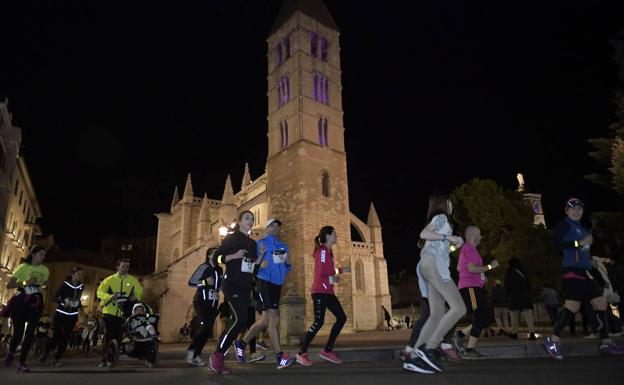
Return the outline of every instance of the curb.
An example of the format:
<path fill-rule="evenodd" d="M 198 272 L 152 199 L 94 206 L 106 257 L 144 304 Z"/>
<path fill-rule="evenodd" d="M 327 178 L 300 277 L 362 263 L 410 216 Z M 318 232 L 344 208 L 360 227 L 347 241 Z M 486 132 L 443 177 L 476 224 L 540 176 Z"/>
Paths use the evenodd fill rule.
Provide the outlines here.
<path fill-rule="evenodd" d="M 477 346 L 478 350 L 490 359 L 546 358 L 549 357 L 544 348 L 540 339 L 536 341 L 524 344 L 502 345 L 487 345 Z M 394 347 L 368 348 L 349 348 L 341 349 L 339 346 L 336 351 L 341 359 L 345 362 L 396 362 L 400 361 L 400 352 L 403 346 L 398 346 Z M 567 344 L 564 339 L 562 346 L 562 351 L 565 356 L 599 356 L 600 352 L 599 348 L 600 342 L 596 340 L 584 341 L 571 341 Z M 182 359 L 184 355 L 184 351 L 168 351 L 159 353 L 161 358 L 172 359 Z M 320 349 L 310 349 L 310 354 L 315 360 Z"/>

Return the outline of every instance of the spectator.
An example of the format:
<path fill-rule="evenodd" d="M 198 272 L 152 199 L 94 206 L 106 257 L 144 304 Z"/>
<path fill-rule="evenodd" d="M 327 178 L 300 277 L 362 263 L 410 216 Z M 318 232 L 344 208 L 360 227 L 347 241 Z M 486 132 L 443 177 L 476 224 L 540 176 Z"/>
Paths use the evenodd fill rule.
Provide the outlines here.
<path fill-rule="evenodd" d="M 544 306 L 551 322 L 553 326 L 556 322 L 557 318 L 557 314 L 560 303 L 559 298 L 556 292 L 551 284 L 545 284 L 540 294 L 540 301 Z"/>
<path fill-rule="evenodd" d="M 514 257 L 509 260 L 509 266 L 506 274 L 505 283 L 505 289 L 508 301 L 510 316 L 511 316 L 512 330 L 510 337 L 513 339 L 517 339 L 518 326 L 521 313 L 526 322 L 529 330 L 529 340 L 536 340 L 532 311 L 533 308 L 531 283 L 526 271 L 519 259 Z"/>
<path fill-rule="evenodd" d="M 508 334 L 507 330 L 509 329 L 509 315 L 507 305 L 506 295 L 504 287 L 502 285 L 501 281 L 497 279 L 494 286 L 491 291 L 492 303 L 494 307 L 495 322 L 496 322 L 498 330 L 497 335 Z"/>

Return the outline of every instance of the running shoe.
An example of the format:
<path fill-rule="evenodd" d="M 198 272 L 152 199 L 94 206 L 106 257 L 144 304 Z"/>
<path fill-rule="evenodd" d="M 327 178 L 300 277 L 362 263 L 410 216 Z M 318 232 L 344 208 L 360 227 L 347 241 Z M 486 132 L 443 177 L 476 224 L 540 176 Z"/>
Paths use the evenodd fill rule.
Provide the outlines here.
<path fill-rule="evenodd" d="M 529 333 L 528 341 L 529 340 L 533 341 L 538 339 L 537 338 L 537 337 L 535 333 Z"/>
<path fill-rule="evenodd" d="M 456 363 L 460 363 L 462 359 L 460 355 L 456 350 L 452 348 L 452 345 L 448 344 L 448 346 L 443 346 L 446 344 L 441 344 L 441 345 L 438 349 L 439 354 L 441 358 L 447 361 Z"/>
<path fill-rule="evenodd" d="M 234 343 L 236 357 L 239 363 L 245 363 L 245 352 L 246 344 L 241 340 L 236 340 Z"/>
<path fill-rule="evenodd" d="M 11 367 L 14 359 L 14 353 L 8 352 L 7 352 L 4 359 L 4 366 L 6 367 Z"/>
<path fill-rule="evenodd" d="M 24 363 L 18 363 L 16 370 L 17 373 L 25 373 L 30 372 L 30 370 L 28 366 Z"/>
<path fill-rule="evenodd" d="M 319 354 L 320 357 L 326 360 L 335 364 L 342 364 L 343 361 L 337 356 L 335 352 L 331 351 L 322 350 Z"/>
<path fill-rule="evenodd" d="M 250 355 L 246 362 L 249 363 L 251 363 L 265 360 L 266 356 L 264 354 L 257 352 L 255 352 L 251 354 Z"/>
<path fill-rule="evenodd" d="M 194 357 L 191 362 L 191 365 L 197 367 L 205 366 L 207 364 L 200 358 L 202 357 L 196 356 L 198 357 Z"/>
<path fill-rule="evenodd" d="M 435 349 L 428 349 L 424 343 L 416 350 L 416 354 L 432 369 L 438 372 L 442 372 L 442 367 L 437 356 Z"/>
<path fill-rule="evenodd" d="M 311 366 L 313 363 L 314 362 L 310 360 L 307 353 L 298 353 L 295 357 L 297 362 L 302 365 L 305 366 Z"/>
<path fill-rule="evenodd" d="M 617 356 L 624 355 L 624 349 L 618 345 L 614 342 L 612 342 L 608 344 L 602 344 L 600 348 L 601 353 L 607 355 L 615 355 Z"/>
<path fill-rule="evenodd" d="M 624 335 L 624 329 L 619 332 L 611 333 L 609 333 L 610 338 L 611 337 L 616 337 Z"/>
<path fill-rule="evenodd" d="M 464 353 L 462 355 L 462 359 L 473 360 L 486 359 L 484 358 L 488 358 L 477 350 L 473 348 L 474 349 L 466 349 Z"/>
<path fill-rule="evenodd" d="M 583 337 L 585 339 L 599 339 L 600 337 L 601 336 L 597 333 L 593 333 L 589 334 Z"/>
<path fill-rule="evenodd" d="M 404 349 L 402 349 L 399 354 L 400 356 L 401 361 L 405 362 L 410 356 L 412 353 L 412 351 L 409 352 Z"/>
<path fill-rule="evenodd" d="M 193 364 L 194 354 L 194 350 L 187 350 L 186 355 L 186 360 L 185 358 L 186 363 L 190 364 L 191 365 Z"/>
<path fill-rule="evenodd" d="M 286 353 L 279 353 L 277 356 L 277 362 L 278 364 L 277 369 L 283 369 L 289 366 L 295 361 L 295 357 L 291 357 Z"/>
<path fill-rule="evenodd" d="M 100 368 L 106 368 L 107 366 L 107 362 L 105 361 L 101 361 L 98 366 Z"/>
<path fill-rule="evenodd" d="M 545 337 L 543 345 L 547 353 L 553 358 L 559 360 L 563 360 L 564 358 L 561 352 L 561 348 L 559 343 L 555 341 L 550 337 Z"/>
<path fill-rule="evenodd" d="M 231 370 L 225 366 L 224 361 L 224 357 L 222 353 L 217 352 L 212 354 L 209 360 L 209 368 L 213 371 L 220 374 L 230 374 Z"/>
<path fill-rule="evenodd" d="M 453 346 L 457 352 L 461 353 L 460 354 L 464 352 L 464 337 L 463 333 L 460 332 L 462 331 L 455 331 L 453 334 L 452 338 L 452 342 Z"/>
<path fill-rule="evenodd" d="M 264 341 L 261 341 L 256 343 L 256 346 L 262 349 L 263 350 L 267 350 L 269 348 Z"/>
<path fill-rule="evenodd" d="M 403 365 L 403 369 L 410 371 L 425 374 L 434 374 L 435 372 L 424 360 L 415 354 L 410 354 L 406 359 Z"/>
<path fill-rule="evenodd" d="M 62 367 L 63 365 L 60 361 L 55 359 L 54 361 L 53 359 L 52 366 L 55 367 Z"/>

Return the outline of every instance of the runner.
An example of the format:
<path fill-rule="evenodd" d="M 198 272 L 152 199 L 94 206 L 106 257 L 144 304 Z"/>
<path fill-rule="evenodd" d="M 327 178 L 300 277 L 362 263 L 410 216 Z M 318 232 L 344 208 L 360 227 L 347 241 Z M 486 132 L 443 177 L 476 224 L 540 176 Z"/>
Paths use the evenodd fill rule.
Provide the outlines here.
<path fill-rule="evenodd" d="M 46 286 L 49 276 L 49 269 L 42 264 L 46 255 L 46 249 L 40 246 L 33 246 L 28 255 L 16 269 L 6 286 L 7 289 L 17 289 L 16 293 L 11 299 L 9 303 L 11 319 L 13 327 L 13 333 L 10 343 L 9 350 L 5 356 L 4 365 L 8 367 L 12 365 L 17 347 L 21 343 L 21 349 L 17 372 L 22 373 L 31 371 L 26 364 L 27 357 L 34 339 L 35 330 L 39 319 L 43 311 L 43 296 L 42 291 Z"/>
<path fill-rule="evenodd" d="M 276 353 L 277 369 L 282 369 L 292 364 L 295 359 L 282 351 L 279 336 L 279 303 L 282 286 L 287 275 L 291 270 L 290 258 L 288 254 L 288 247 L 278 238 L 282 223 L 277 219 L 269 219 L 265 225 L 266 236 L 258 242 L 258 253 L 260 261 L 260 267 L 257 274 L 257 283 L 262 309 L 262 317 L 250 329 L 242 340 L 242 344 L 237 341 L 237 348 L 242 348 L 262 331 L 268 328 L 268 331 L 272 346 Z"/>
<path fill-rule="evenodd" d="M 210 356 L 209 366 L 212 371 L 222 374 L 228 374 L 232 371 L 224 365 L 224 354 L 237 337 L 246 327 L 251 293 L 252 281 L 254 276 L 256 264 L 259 260 L 257 256 L 257 246 L 255 241 L 248 236 L 254 222 L 254 215 L 249 211 L 244 211 L 239 214 L 237 223 L 233 231 L 224 238 L 214 255 L 215 265 L 222 263 L 226 265 L 226 271 L 222 288 L 225 299 L 231 311 L 231 316 L 228 324 L 219 338 L 215 352 Z M 236 352 L 238 357 L 240 353 Z"/>
<path fill-rule="evenodd" d="M 193 298 L 193 306 L 199 320 L 200 326 L 199 330 L 195 335 L 187 351 L 186 362 L 194 366 L 204 366 L 205 362 L 200 357 L 202 351 L 213 329 L 215 319 L 218 313 L 217 311 L 219 302 L 219 293 L 223 279 L 223 270 L 219 265 L 215 266 L 213 261 L 214 253 L 217 249 L 213 247 L 207 250 L 206 255 L 205 262 L 198 267 L 189 280 L 188 286 L 198 288 Z"/>
<path fill-rule="evenodd" d="M 102 348 L 103 354 L 99 367 L 111 367 L 115 364 L 107 359 L 108 348 L 110 340 L 116 340 L 118 344 L 121 342 L 122 326 L 125 318 L 130 315 L 131 307 L 133 302 L 140 301 L 142 297 L 143 289 L 138 280 L 133 276 L 128 274 L 130 265 L 130 261 L 126 258 L 118 259 L 117 266 L 117 272 L 103 280 L 97 290 L 97 295 L 101 302 L 103 309 L 104 336 Z"/>
<path fill-rule="evenodd" d="M 67 347 L 72 331 L 78 320 L 79 311 L 81 307 L 81 298 L 84 287 L 83 280 L 84 273 L 81 267 L 74 267 L 72 270 L 72 275 L 66 278 L 52 298 L 58 303 L 53 320 L 53 334 L 52 339 L 42 354 L 39 358 L 41 363 L 45 362 L 49 353 L 56 349 L 52 366 L 62 366 L 60 359 Z"/>
<path fill-rule="evenodd" d="M 545 338 L 544 347 L 550 356 L 560 360 L 564 358 L 561 352 L 560 341 L 561 332 L 578 311 L 583 300 L 589 300 L 596 312 L 596 316 L 600 322 L 599 334 L 602 339 L 600 350 L 603 354 L 616 355 L 624 355 L 624 350 L 610 339 L 607 328 L 608 323 L 607 314 L 607 301 L 601 294 L 593 277 L 589 271 L 592 267 L 592 261 L 589 250 L 593 240 L 592 236 L 581 224 L 584 208 L 583 202 L 576 198 L 571 198 L 566 202 L 565 209 L 567 217 L 556 226 L 554 233 L 554 244 L 557 249 L 562 250 L 563 256 L 562 264 L 564 287 L 564 305 L 559 314 L 551 336 Z"/>
<path fill-rule="evenodd" d="M 337 320 L 331 330 L 325 348 L 319 354 L 321 358 L 336 364 L 341 364 L 342 361 L 333 350 L 335 341 L 346 322 L 347 318 L 341 305 L 334 293 L 334 285 L 339 282 L 339 274 L 351 272 L 349 267 L 335 268 L 332 247 L 336 243 L 337 235 L 335 229 L 331 226 L 326 226 L 320 229 L 319 235 L 315 239 L 315 246 L 314 257 L 315 261 L 314 278 L 311 293 L 314 309 L 314 321 L 306 335 L 301 348 L 296 356 L 297 363 L 308 367 L 313 364 L 307 353 L 308 347 L 324 323 L 326 309 L 330 310 Z"/>
<path fill-rule="evenodd" d="M 458 287 L 468 311 L 472 316 L 472 324 L 461 330 L 455 331 L 454 340 L 455 348 L 461 353 L 463 359 L 482 359 L 487 357 L 475 349 L 475 348 L 482 331 L 493 323 L 493 310 L 484 288 L 486 281 L 485 273 L 499 266 L 498 260 L 494 260 L 489 264 L 485 266 L 477 248 L 482 238 L 480 228 L 473 226 L 468 226 L 465 231 L 465 242 L 461 249 L 457 266 L 459 274 L 459 282 Z M 464 347 L 464 337 L 469 334 L 468 346 Z"/>

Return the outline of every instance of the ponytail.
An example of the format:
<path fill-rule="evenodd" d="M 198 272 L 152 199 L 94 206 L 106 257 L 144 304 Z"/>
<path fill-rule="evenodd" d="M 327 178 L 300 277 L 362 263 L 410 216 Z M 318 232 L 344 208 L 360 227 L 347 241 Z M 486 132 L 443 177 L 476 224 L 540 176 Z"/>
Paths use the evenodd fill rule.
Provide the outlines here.
<path fill-rule="evenodd" d="M 322 227 L 318 234 L 315 238 L 315 250 L 317 250 L 327 242 L 327 236 L 332 234 L 335 230 L 334 227 L 330 226 L 326 226 Z"/>

